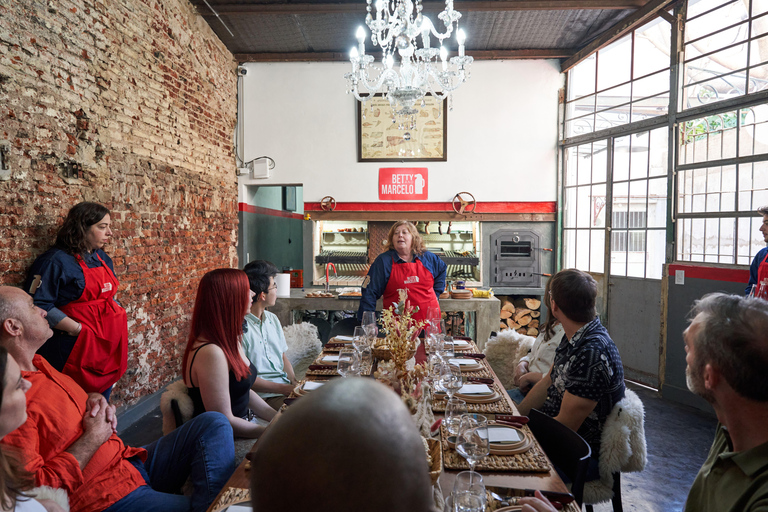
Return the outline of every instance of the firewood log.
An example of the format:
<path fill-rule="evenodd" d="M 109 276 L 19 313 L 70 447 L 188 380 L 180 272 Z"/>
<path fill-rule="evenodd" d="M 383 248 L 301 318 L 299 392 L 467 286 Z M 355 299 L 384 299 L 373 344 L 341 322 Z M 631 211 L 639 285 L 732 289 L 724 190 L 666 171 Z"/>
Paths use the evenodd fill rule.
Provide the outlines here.
<path fill-rule="evenodd" d="M 518 329 L 522 326 L 521 325 L 517 323 L 511 318 L 510 318 L 508 319 L 507 320 L 507 325 L 512 329 Z"/>
<path fill-rule="evenodd" d="M 504 311 L 508 311 L 512 313 L 516 312 L 515 311 L 515 307 L 511 302 L 507 301 L 505 301 L 501 309 Z"/>
<path fill-rule="evenodd" d="M 502 322 L 500 324 L 500 330 L 503 331 L 509 328 L 506 323 Z"/>
<path fill-rule="evenodd" d="M 531 317 L 534 318 L 539 318 L 541 314 L 541 312 L 539 311 L 532 311 L 531 313 Z"/>
<path fill-rule="evenodd" d="M 513 312 L 511 312 L 507 310 L 501 310 L 500 314 L 500 318 L 505 320 L 509 318 L 513 315 Z"/>
<path fill-rule="evenodd" d="M 531 315 L 524 315 L 516 320 L 520 325 L 521 326 L 527 326 L 532 320 L 530 316 Z"/>
<path fill-rule="evenodd" d="M 528 335 L 528 330 L 526 327 L 522 327 L 516 330 L 520 334 Z"/>
<path fill-rule="evenodd" d="M 540 331 L 536 328 L 528 328 L 527 331 L 527 335 L 535 337 L 538 336 L 539 332 Z"/>
<path fill-rule="evenodd" d="M 514 320 L 519 323 L 520 323 L 520 319 L 524 316 L 528 316 L 530 319 L 530 316 L 531 310 L 526 309 L 522 308 L 524 309 L 516 309 L 514 316 Z"/>
<path fill-rule="evenodd" d="M 536 319 L 532 319 L 528 325 L 528 327 L 529 329 L 534 328 L 538 328 L 540 323 L 540 321 Z"/>
<path fill-rule="evenodd" d="M 541 304 L 541 301 L 537 299 L 533 298 L 524 298 L 524 301 L 527 308 L 531 310 L 538 310 Z"/>

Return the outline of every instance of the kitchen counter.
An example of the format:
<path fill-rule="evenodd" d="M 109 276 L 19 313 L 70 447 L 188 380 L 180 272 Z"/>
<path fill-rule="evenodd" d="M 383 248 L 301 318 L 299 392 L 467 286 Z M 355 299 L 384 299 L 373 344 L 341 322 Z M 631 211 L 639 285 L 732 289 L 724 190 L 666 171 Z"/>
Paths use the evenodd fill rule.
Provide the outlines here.
<path fill-rule="evenodd" d="M 331 298 L 306 298 L 306 293 L 323 289 L 306 289 L 292 288 L 289 297 L 279 297 L 274 307 L 268 309 L 277 316 L 283 326 L 293 324 L 293 311 L 300 310 L 341 310 L 358 311 L 360 299 L 340 299 L 335 296 Z M 496 297 L 490 298 L 452 299 L 440 299 L 439 303 L 442 311 L 451 312 L 455 311 L 474 312 L 476 325 L 476 338 L 478 347 L 482 350 L 491 332 L 498 329 L 500 312 L 500 302 Z M 382 308 L 382 302 L 380 298 L 376 305 L 379 312 Z"/>

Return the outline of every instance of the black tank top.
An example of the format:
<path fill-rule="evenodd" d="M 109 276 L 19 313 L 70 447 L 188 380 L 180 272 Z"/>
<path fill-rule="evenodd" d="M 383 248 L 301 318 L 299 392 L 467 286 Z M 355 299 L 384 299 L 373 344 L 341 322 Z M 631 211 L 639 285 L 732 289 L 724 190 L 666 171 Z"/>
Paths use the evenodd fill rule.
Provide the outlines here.
<path fill-rule="evenodd" d="M 249 376 L 238 381 L 232 370 L 229 371 L 229 390 L 232 412 L 235 417 L 245 418 L 248 414 L 249 392 L 257 376 L 257 370 L 253 363 L 249 363 Z M 193 386 L 188 388 L 188 393 L 194 404 L 194 417 L 206 411 L 199 388 Z M 193 364 L 199 350 L 210 343 L 205 343 L 196 349 L 189 367 L 189 376 L 191 384 L 191 373 Z"/>

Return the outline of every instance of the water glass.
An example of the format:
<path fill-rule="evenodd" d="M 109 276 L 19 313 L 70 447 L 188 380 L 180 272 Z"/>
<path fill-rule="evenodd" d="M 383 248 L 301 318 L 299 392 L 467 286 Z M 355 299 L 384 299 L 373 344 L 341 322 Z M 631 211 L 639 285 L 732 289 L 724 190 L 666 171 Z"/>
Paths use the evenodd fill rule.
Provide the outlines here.
<path fill-rule="evenodd" d="M 353 347 L 342 349 L 339 353 L 339 358 L 337 366 L 337 371 L 342 377 L 346 377 L 360 375 L 360 356 L 358 350 Z"/>
<path fill-rule="evenodd" d="M 437 354 L 445 361 L 447 362 L 455 356 L 454 346 L 452 342 L 454 340 L 449 336 L 445 336 L 437 350 Z"/>
<path fill-rule="evenodd" d="M 456 451 L 466 459 L 472 471 L 474 471 L 475 464 L 490 454 L 488 426 L 487 418 L 483 415 L 472 413 L 462 415 L 456 443 Z"/>
<path fill-rule="evenodd" d="M 362 317 L 361 322 L 362 326 L 372 325 L 376 325 L 376 312 L 374 311 L 364 311 Z"/>
<path fill-rule="evenodd" d="M 462 416 L 467 413 L 467 405 L 465 401 L 457 398 L 451 398 L 446 403 L 445 416 L 445 420 L 446 429 L 450 435 L 457 435 L 460 427 Z"/>
<path fill-rule="evenodd" d="M 479 473 L 472 471 L 463 471 L 457 475 L 452 492 L 452 499 L 455 512 L 484 512 L 486 503 L 486 491 L 482 477 Z"/>
<path fill-rule="evenodd" d="M 450 398 L 453 398 L 455 393 L 463 386 L 463 380 L 461 374 L 460 365 L 444 363 L 440 366 L 440 376 L 439 383 L 442 388 Z"/>
<path fill-rule="evenodd" d="M 362 326 L 358 326 L 354 328 L 353 343 L 353 347 L 357 350 L 360 357 L 360 368 L 369 368 L 372 364 L 372 353 L 369 340 Z"/>

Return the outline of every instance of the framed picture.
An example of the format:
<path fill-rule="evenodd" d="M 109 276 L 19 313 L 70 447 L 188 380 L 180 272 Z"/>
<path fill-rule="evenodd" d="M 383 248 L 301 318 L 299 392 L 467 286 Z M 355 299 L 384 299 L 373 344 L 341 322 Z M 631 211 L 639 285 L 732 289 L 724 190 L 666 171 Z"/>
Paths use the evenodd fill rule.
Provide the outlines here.
<path fill-rule="evenodd" d="M 425 108 L 417 104 L 418 112 L 415 116 L 415 126 L 411 129 L 400 129 L 400 119 L 393 123 L 393 112 L 387 99 L 379 93 L 366 103 L 363 111 L 363 104 L 355 100 L 357 104 L 357 150 L 358 162 L 388 162 L 447 161 L 447 100 L 439 101 L 430 94 L 425 97 Z"/>

